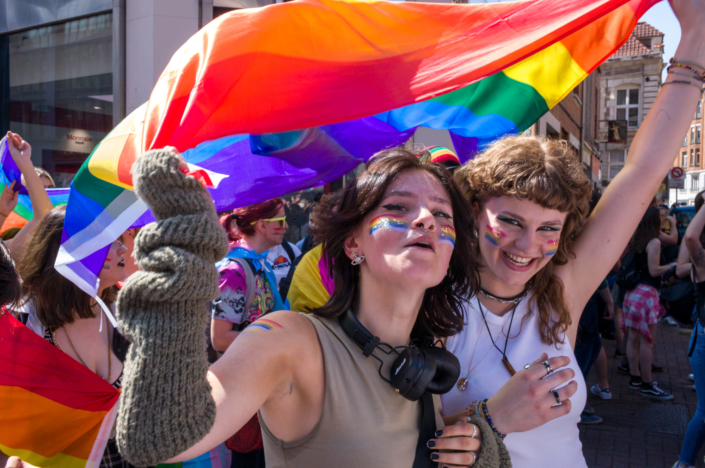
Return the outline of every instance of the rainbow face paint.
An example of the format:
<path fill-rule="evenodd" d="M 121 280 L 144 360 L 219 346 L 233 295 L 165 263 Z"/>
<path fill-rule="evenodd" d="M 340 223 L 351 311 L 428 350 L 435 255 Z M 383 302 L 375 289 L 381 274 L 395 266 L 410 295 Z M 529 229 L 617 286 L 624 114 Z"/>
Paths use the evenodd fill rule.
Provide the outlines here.
<path fill-rule="evenodd" d="M 111 268 L 110 263 L 112 260 L 110 258 L 106 258 L 105 260 L 102 268 L 105 269 L 109 269 Z"/>
<path fill-rule="evenodd" d="M 260 328 L 266 330 L 271 330 L 275 328 L 282 328 L 284 327 L 274 321 L 269 319 L 261 318 L 254 322 L 255 323 L 250 324 L 248 328 Z"/>
<path fill-rule="evenodd" d="M 373 219 L 370 223 L 370 235 L 373 235 L 378 232 L 391 230 L 406 233 L 410 225 L 404 217 L 389 215 L 382 215 Z"/>
<path fill-rule="evenodd" d="M 493 246 L 498 247 L 500 243 L 502 238 L 506 237 L 506 234 L 501 231 L 497 228 L 493 228 L 493 227 L 487 224 L 486 229 L 485 237 Z"/>
<path fill-rule="evenodd" d="M 559 243 L 559 241 L 555 240 L 549 240 L 547 243 L 549 247 L 548 250 L 545 255 L 547 257 L 553 256 L 557 251 Z"/>
<path fill-rule="evenodd" d="M 448 225 L 442 225 L 441 228 L 441 233 L 439 243 L 449 244 L 453 249 L 455 245 L 456 235 L 455 230 L 452 226 Z"/>

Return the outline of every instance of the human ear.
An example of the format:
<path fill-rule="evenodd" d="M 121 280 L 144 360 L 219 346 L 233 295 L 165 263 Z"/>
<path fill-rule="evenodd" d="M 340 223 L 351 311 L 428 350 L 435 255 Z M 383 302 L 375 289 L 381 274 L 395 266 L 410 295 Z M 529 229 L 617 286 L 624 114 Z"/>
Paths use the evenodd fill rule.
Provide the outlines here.
<path fill-rule="evenodd" d="M 364 253 L 360 251 L 360 248 L 357 237 L 355 233 L 353 233 L 345 240 L 344 245 L 344 249 L 347 257 L 351 259 L 353 258 L 353 252 L 359 256 L 364 256 Z"/>

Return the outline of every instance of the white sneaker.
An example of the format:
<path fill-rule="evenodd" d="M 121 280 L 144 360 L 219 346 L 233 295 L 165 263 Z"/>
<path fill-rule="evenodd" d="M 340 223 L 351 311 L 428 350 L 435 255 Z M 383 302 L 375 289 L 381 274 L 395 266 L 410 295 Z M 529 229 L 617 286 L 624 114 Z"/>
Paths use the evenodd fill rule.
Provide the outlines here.
<path fill-rule="evenodd" d="M 666 323 L 671 326 L 678 326 L 678 322 L 670 316 L 665 316 L 663 320 Z"/>
<path fill-rule="evenodd" d="M 591 387 L 591 393 L 599 397 L 604 400 L 610 400 L 612 397 L 611 390 L 608 388 L 601 388 L 598 384 Z"/>
<path fill-rule="evenodd" d="M 677 461 L 676 461 L 672 468 L 693 468 L 690 466 L 685 464 L 679 460 Z"/>

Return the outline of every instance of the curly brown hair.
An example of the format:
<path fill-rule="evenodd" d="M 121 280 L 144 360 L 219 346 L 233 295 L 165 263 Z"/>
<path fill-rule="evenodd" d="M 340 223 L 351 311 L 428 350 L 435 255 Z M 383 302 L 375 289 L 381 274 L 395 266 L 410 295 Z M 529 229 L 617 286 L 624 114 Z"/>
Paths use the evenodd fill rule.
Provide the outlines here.
<path fill-rule="evenodd" d="M 532 278 L 533 293 L 531 301 L 539 312 L 539 329 L 542 342 L 550 345 L 562 341 L 562 334 L 572 322 L 565 296 L 563 283 L 554 273 L 555 265 L 565 265 L 574 254 L 575 237 L 587 216 L 591 194 L 591 184 L 583 171 L 577 156 L 565 141 L 558 141 L 537 137 L 514 136 L 502 139 L 494 143 L 480 155 L 455 172 L 454 178 L 471 204 L 481 206 L 486 199 L 508 195 L 531 201 L 547 209 L 554 209 L 567 214 L 565 224 L 561 232 L 558 250 L 550 262 Z M 477 256 L 482 258 L 477 244 Z M 554 311 L 558 319 L 551 319 Z"/>
<path fill-rule="evenodd" d="M 55 269 L 54 265 L 61 243 L 66 206 L 61 206 L 53 209 L 40 221 L 27 246 L 26 252 L 18 267 L 18 272 L 22 280 L 22 292 L 25 297 L 25 303 L 30 301 L 34 302 L 37 317 L 44 327 L 55 329 L 79 319 L 96 317 L 91 305 L 92 298 Z M 118 288 L 114 286 L 104 290 L 101 298 L 108 306 L 116 300 Z"/>
<path fill-rule="evenodd" d="M 315 222 L 311 230 L 315 239 L 323 244 L 323 254 L 333 278 L 335 286 L 332 296 L 325 305 L 312 311 L 315 315 L 330 318 L 336 318 L 353 307 L 358 298 L 359 278 L 359 269 L 352 266 L 344 248 L 345 241 L 361 224 L 364 218 L 380 204 L 387 189 L 398 175 L 407 171 L 425 171 L 438 179 L 447 191 L 452 204 L 456 241 L 448 272 L 440 284 L 426 290 L 412 336 L 430 335 L 438 338 L 450 336 L 461 331 L 465 322 L 463 303 L 478 290 L 479 279 L 474 249 L 477 240 L 472 227 L 474 222 L 470 208 L 451 175 L 445 168 L 431 162 L 420 162 L 415 154 L 401 148 L 395 148 L 377 154 L 375 160 L 357 179 L 350 182 L 342 192 L 326 197 L 316 208 L 314 216 Z"/>

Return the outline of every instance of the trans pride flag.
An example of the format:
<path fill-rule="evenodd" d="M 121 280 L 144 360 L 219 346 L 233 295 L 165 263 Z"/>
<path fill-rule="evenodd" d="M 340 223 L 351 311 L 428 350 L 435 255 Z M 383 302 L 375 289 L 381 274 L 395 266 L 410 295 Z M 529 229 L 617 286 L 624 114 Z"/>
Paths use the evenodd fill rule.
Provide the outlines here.
<path fill-rule="evenodd" d="M 111 385 L 23 325 L 8 312 L 0 317 L 0 413 L 2 420 L 0 427 L 0 451 L 11 456 L 16 456 L 33 465 L 44 468 L 98 468 L 116 416 L 119 392 Z"/>
<path fill-rule="evenodd" d="M 525 0 L 521 2 L 482 4 L 446 4 L 345 0 L 302 0 L 255 9 L 238 10 L 215 19 L 179 48 L 158 81 L 148 102 L 128 116 L 97 146 L 72 183 L 63 240 L 55 268 L 93 296 L 97 290 L 97 277 L 109 244 L 125 230 L 150 221 L 146 206 L 133 193 L 130 169 L 137 156 L 150 149 L 175 146 L 189 162 L 217 174 L 231 175 L 210 192 L 219 212 L 333 181 L 377 152 L 406 142 L 418 126 L 449 130 L 461 162 L 467 160 L 498 137 L 524 131 L 565 96 L 627 40 L 641 15 L 659 0 Z"/>
<path fill-rule="evenodd" d="M 21 173 L 9 152 L 7 137 L 0 139 L 0 190 L 14 181 L 16 181 L 15 187 L 16 191 L 19 191 L 18 202 L 14 210 L 8 215 L 0 229 L 0 233 L 12 228 L 20 228 L 33 218 L 33 214 L 32 205 L 26 187 L 21 185 Z M 69 188 L 59 188 L 57 189 L 46 189 L 53 206 L 66 205 L 69 197 Z"/>

